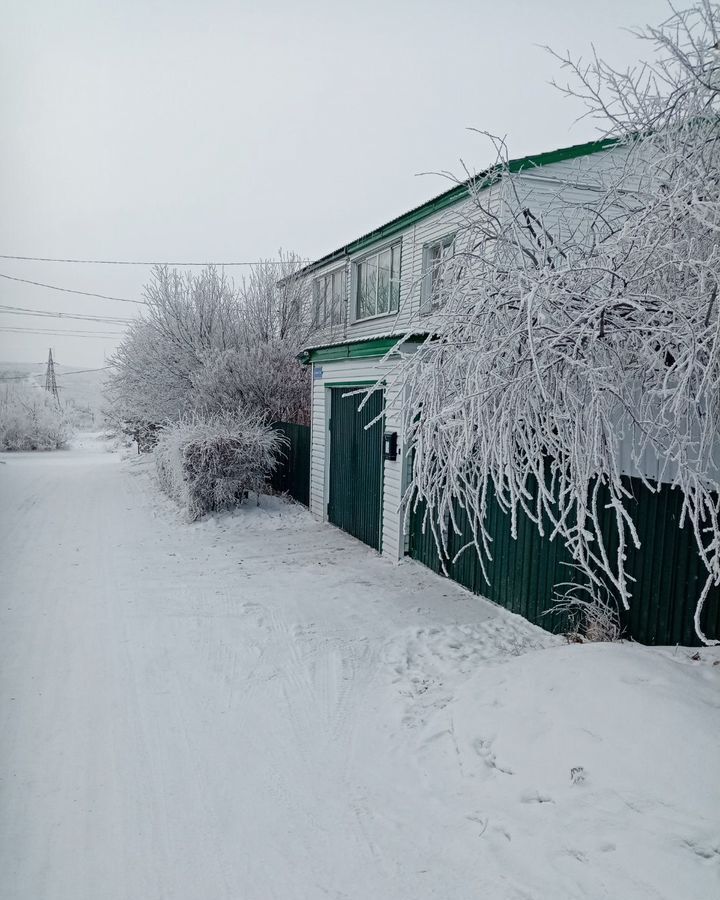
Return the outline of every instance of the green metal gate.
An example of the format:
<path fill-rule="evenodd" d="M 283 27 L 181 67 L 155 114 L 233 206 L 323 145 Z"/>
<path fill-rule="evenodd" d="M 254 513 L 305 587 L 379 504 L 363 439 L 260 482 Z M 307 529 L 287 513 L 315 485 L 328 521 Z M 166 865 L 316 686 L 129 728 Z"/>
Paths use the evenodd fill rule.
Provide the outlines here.
<path fill-rule="evenodd" d="M 693 614 L 706 574 L 697 552 L 690 525 L 679 529 L 682 501 L 680 493 L 664 486 L 655 494 L 638 479 L 626 478 L 626 486 L 634 498 L 627 502 L 641 541 L 641 549 L 637 550 L 631 542 L 627 549 L 627 570 L 635 580 L 629 612 L 620 614 L 626 636 L 647 644 L 697 644 L 693 623 Z M 518 517 L 517 539 L 512 539 L 509 518 L 490 495 L 486 526 L 492 538 L 493 560 L 486 563 L 490 585 L 484 579 L 476 553 L 471 545 L 458 559 L 452 559 L 471 539 L 471 532 L 463 511 L 456 511 L 461 534 L 450 533 L 449 552 L 446 568 L 449 577 L 475 592 L 551 631 L 563 629 L 563 617 L 553 610 L 553 588 L 556 583 L 576 580 L 577 574 L 571 566 L 572 559 L 562 541 L 541 537 L 536 526 L 520 513 Z M 441 563 L 429 526 L 423 527 L 424 508 L 420 507 L 412 517 L 409 554 L 437 572 L 441 571 Z M 705 605 L 701 624 L 708 637 L 720 638 L 720 588 L 713 588 Z M 611 560 L 617 551 L 617 540 L 609 512 L 605 514 L 603 536 Z"/>
<path fill-rule="evenodd" d="M 383 412 L 383 391 L 375 390 L 359 412 L 358 407 L 362 400 L 361 396 L 344 396 L 351 387 L 330 387 L 330 422 L 329 487 L 328 517 L 331 522 L 377 550 L 381 549 L 382 503 L 383 495 L 383 424 L 381 418 L 369 428 L 365 427 Z"/>

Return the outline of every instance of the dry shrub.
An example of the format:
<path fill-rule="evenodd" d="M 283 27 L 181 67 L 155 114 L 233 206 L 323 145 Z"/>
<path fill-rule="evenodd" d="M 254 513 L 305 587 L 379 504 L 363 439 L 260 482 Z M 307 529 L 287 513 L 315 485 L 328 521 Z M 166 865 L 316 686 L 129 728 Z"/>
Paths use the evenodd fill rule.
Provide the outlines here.
<path fill-rule="evenodd" d="M 584 642 L 612 642 L 620 639 L 622 631 L 617 604 L 607 589 L 597 585 L 565 583 L 558 585 L 553 607 L 547 613 L 560 611 L 567 616 L 566 635 L 570 641 Z"/>
<path fill-rule="evenodd" d="M 184 420 L 163 430 L 154 451 L 157 478 L 161 488 L 184 508 L 190 520 L 196 520 L 207 513 L 235 507 L 252 492 L 258 495 L 266 489 L 268 477 L 275 468 L 284 437 L 267 425 L 262 415 L 241 410 L 236 413 Z"/>

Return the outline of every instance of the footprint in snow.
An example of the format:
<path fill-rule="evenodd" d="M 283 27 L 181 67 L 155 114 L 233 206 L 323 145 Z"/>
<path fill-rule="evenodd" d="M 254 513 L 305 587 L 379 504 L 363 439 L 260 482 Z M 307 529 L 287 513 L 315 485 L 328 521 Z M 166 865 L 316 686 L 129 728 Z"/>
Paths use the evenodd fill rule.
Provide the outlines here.
<path fill-rule="evenodd" d="M 526 804 L 539 803 L 537 804 L 550 803 L 554 803 L 554 800 L 549 795 L 543 794 L 536 790 L 529 790 L 522 793 L 520 797 L 520 802 Z"/>

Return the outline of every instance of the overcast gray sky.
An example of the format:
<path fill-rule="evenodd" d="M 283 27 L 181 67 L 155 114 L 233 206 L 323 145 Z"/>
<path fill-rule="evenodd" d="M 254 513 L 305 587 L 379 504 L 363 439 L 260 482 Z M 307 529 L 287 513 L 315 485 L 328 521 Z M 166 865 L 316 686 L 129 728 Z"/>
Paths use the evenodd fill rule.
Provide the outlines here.
<path fill-rule="evenodd" d="M 476 0 L 356 2 L 245 2 L 241 0 L 125 0 L 119 3 L 64 0 L 6 0 L 0 7 L 0 108 L 4 125 L 0 165 L 0 254 L 123 260 L 253 260 L 274 255 L 280 246 L 316 258 L 445 189 L 447 182 L 427 171 L 460 171 L 459 159 L 477 170 L 490 161 L 488 145 L 470 127 L 507 135 L 512 157 L 552 149 L 596 137 L 592 122 L 573 123 L 581 110 L 548 85 L 558 66 L 538 45 L 585 54 L 592 44 L 618 66 L 634 60 L 643 48 L 623 28 L 661 21 L 669 12 L 663 0 L 544 0 Z M 25 262 L 0 259 L 0 274 L 115 296 L 139 298 L 147 268 Z M 99 367 L 118 339 L 17 334 L 0 330 L 0 361 L 40 362 L 51 344 L 62 364 Z M 78 297 L 0 278 L 0 304 L 96 315 L 132 315 L 138 310 L 131 304 Z M 0 327 L 100 330 L 115 326 L 0 314 Z"/>

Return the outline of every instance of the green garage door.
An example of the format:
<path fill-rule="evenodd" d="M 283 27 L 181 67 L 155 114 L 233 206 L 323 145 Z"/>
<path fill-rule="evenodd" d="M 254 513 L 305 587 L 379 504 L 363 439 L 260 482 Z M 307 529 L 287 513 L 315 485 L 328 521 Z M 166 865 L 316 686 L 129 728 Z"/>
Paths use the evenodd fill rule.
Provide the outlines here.
<path fill-rule="evenodd" d="M 329 496 L 328 517 L 331 522 L 377 550 L 381 549 L 382 502 L 383 486 L 383 426 L 381 418 L 369 428 L 365 427 L 383 411 L 383 393 L 380 389 L 373 393 L 363 408 L 358 412 L 361 396 L 344 397 L 350 387 L 331 388 Z"/>

